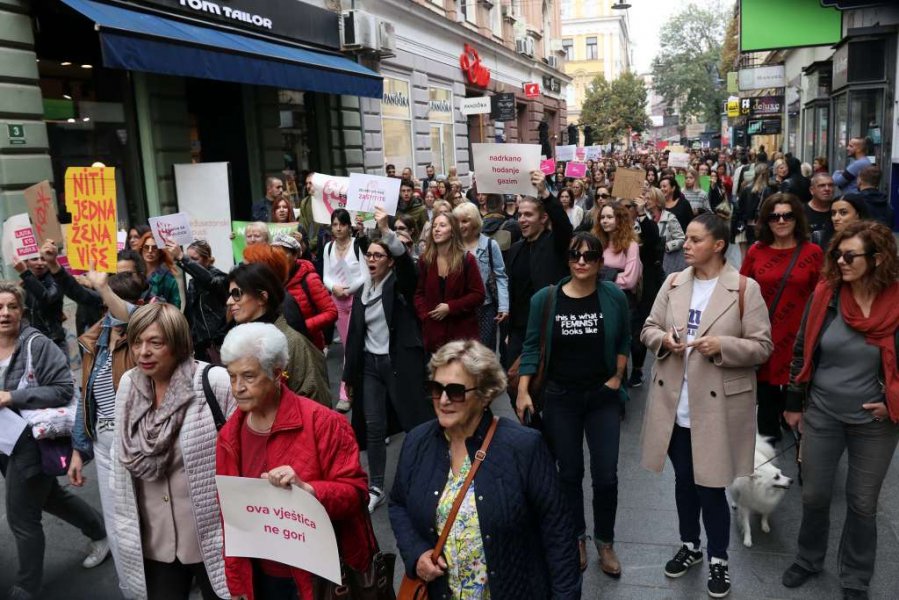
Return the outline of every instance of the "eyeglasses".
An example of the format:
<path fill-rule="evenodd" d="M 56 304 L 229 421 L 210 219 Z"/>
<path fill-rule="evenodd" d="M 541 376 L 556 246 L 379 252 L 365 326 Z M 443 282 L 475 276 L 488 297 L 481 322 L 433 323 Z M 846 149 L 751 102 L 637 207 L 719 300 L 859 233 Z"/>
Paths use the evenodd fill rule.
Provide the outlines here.
<path fill-rule="evenodd" d="M 795 216 L 793 212 L 779 213 L 773 213 L 773 212 L 768 215 L 767 220 L 770 223 L 775 223 L 779 221 L 787 222 L 791 222 L 795 220 Z"/>
<path fill-rule="evenodd" d="M 364 254 L 364 255 L 367 260 L 379 261 L 383 259 L 387 258 L 387 255 L 383 253 L 368 252 Z"/>
<path fill-rule="evenodd" d="M 229 297 L 236 302 L 242 298 L 243 292 L 242 288 L 235 287 L 228 292 Z"/>
<path fill-rule="evenodd" d="M 604 194 L 600 193 L 602 194 L 598 194 L 598 197 L 602 199 L 608 199 L 612 197 L 611 194 L 606 193 Z"/>
<path fill-rule="evenodd" d="M 154 251 L 158 250 L 158 246 L 149 244 L 145 244 L 142 246 L 142 250 L 147 251 Z"/>
<path fill-rule="evenodd" d="M 426 381 L 426 387 L 434 402 L 439 401 L 445 392 L 450 402 L 459 403 L 465 401 L 465 396 L 467 392 L 478 390 L 476 387 L 469 388 L 465 388 L 464 384 L 460 383 L 450 383 L 445 385 L 433 380 Z"/>
<path fill-rule="evenodd" d="M 867 257 L 872 256 L 876 253 L 869 252 L 861 253 L 854 253 L 850 251 L 842 252 L 837 249 L 835 249 L 830 252 L 831 257 L 834 262 L 838 262 L 841 257 L 847 266 L 851 266 L 855 258 L 860 257 Z"/>
<path fill-rule="evenodd" d="M 577 263 L 582 259 L 587 263 L 597 263 L 602 257 L 602 252 L 595 250 L 588 250 L 584 252 L 580 252 L 576 250 L 569 250 L 568 255 L 568 261 L 571 263 Z"/>

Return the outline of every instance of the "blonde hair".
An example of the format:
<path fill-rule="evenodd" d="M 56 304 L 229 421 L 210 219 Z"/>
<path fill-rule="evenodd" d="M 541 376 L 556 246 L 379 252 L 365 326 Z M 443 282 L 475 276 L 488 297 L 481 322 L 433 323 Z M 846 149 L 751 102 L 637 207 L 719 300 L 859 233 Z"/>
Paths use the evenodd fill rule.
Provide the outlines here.
<path fill-rule="evenodd" d="M 647 190 L 647 195 L 650 196 L 646 199 L 651 201 L 657 209 L 661 210 L 665 210 L 665 196 L 661 189 L 654 186 L 650 186 Z"/>
<path fill-rule="evenodd" d="M 457 340 L 445 344 L 433 354 L 428 366 L 430 375 L 432 379 L 438 369 L 458 361 L 466 372 L 475 379 L 476 393 L 483 399 L 489 402 L 506 390 L 507 377 L 495 353 L 479 342 L 474 340 Z"/>
<path fill-rule="evenodd" d="M 461 270 L 465 259 L 466 252 L 462 240 L 461 232 L 458 221 L 452 212 L 436 215 L 431 223 L 431 227 L 427 236 L 425 248 L 422 258 L 423 262 L 429 267 L 437 268 L 438 249 L 436 244 L 433 239 L 434 229 L 434 225 L 437 219 L 443 218 L 447 219 L 451 229 L 451 236 L 448 242 L 449 248 L 448 274 L 457 272 Z"/>
<path fill-rule="evenodd" d="M 698 172 L 692 168 L 688 168 L 685 173 L 684 184 L 684 189 L 696 190 L 700 189 Z M 693 176 L 693 185 L 688 188 L 686 178 L 688 176 Z"/>
<path fill-rule="evenodd" d="M 474 225 L 479 235 L 483 225 L 483 220 L 477 207 L 472 202 L 464 202 L 453 209 L 453 215 L 459 220 L 466 218 Z"/>
<path fill-rule="evenodd" d="M 0 294 L 10 294 L 14 296 L 22 311 L 24 312 L 25 308 L 25 294 L 23 288 L 17 283 L 10 281 L 0 281 Z"/>
<path fill-rule="evenodd" d="M 435 216 L 443 212 L 450 213 L 453 211 L 453 206 L 448 200 L 438 199 L 433 203 L 432 210 Z"/>
<path fill-rule="evenodd" d="M 193 354 L 192 340 L 188 321 L 178 308 L 171 304 L 165 303 L 153 303 L 139 308 L 133 312 L 128 322 L 127 333 L 127 340 L 129 347 L 135 345 L 138 339 L 149 327 L 155 323 L 159 325 L 165 344 L 170 352 L 174 355 L 178 364 L 190 358 Z"/>

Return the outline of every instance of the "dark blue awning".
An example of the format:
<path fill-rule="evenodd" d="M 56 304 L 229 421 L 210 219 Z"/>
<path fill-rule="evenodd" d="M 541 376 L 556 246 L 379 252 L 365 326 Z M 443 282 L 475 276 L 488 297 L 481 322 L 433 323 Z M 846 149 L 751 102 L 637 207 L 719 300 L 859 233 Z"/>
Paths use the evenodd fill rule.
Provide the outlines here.
<path fill-rule="evenodd" d="M 100 35 L 103 63 L 108 67 L 189 77 L 193 77 L 324 93 L 380 98 L 383 92 L 382 78 L 379 74 L 344 57 L 270 42 L 252 37 L 194 25 L 180 21 L 87 0 L 61 0 L 67 5 L 95 22 Z"/>

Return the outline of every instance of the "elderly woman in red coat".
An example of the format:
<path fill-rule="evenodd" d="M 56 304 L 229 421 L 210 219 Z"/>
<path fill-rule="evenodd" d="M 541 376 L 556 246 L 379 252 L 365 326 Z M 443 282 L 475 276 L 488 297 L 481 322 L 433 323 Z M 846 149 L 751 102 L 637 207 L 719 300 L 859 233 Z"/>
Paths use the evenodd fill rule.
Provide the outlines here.
<path fill-rule="evenodd" d="M 312 400 L 296 395 L 281 382 L 288 355 L 286 338 L 274 325 L 263 323 L 248 323 L 234 328 L 223 341 L 221 355 L 230 375 L 233 394 L 239 408 L 220 431 L 216 456 L 218 475 L 266 478 L 273 485 L 283 487 L 297 486 L 314 495 L 326 510 L 334 526 L 341 558 L 350 567 L 358 571 L 369 569 L 375 549 L 362 540 L 371 539 L 367 503 L 367 477 L 359 462 L 359 452 L 351 426 L 345 418 Z M 225 569 L 228 588 L 233 598 L 276 600 L 313 600 L 313 576 L 309 572 L 280 563 L 267 560 L 225 556 Z"/>
<path fill-rule="evenodd" d="M 419 260 L 419 275 L 415 298 L 415 310 L 421 322 L 425 348 L 428 353 L 433 353 L 447 342 L 462 339 L 478 340 L 480 336 L 477 309 L 484 303 L 485 289 L 476 260 L 464 247 L 458 220 L 450 213 L 437 215 L 432 221 L 424 252 Z"/>

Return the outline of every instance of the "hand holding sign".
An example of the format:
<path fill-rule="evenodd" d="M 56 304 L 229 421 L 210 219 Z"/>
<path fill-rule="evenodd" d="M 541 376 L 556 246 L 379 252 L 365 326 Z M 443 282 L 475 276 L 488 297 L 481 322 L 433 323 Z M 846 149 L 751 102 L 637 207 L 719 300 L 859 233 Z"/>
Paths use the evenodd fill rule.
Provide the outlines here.
<path fill-rule="evenodd" d="M 283 465 L 272 469 L 268 472 L 261 474 L 261 478 L 268 480 L 270 484 L 276 487 L 289 488 L 294 484 L 315 497 L 315 491 L 313 487 L 307 483 L 303 482 L 296 474 L 293 468 L 289 465 Z"/>

